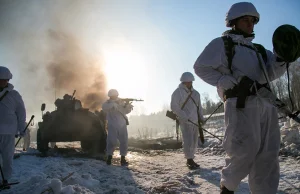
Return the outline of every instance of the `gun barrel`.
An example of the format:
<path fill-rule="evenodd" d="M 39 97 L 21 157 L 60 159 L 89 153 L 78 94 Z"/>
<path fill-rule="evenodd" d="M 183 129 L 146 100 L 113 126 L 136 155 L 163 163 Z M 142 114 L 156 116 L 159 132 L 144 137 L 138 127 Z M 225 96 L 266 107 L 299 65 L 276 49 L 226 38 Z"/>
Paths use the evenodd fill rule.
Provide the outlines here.
<path fill-rule="evenodd" d="M 129 102 L 132 101 L 145 101 L 141 99 L 127 98 L 120 98 L 120 100 Z"/>
<path fill-rule="evenodd" d="M 75 89 L 72 95 L 72 98 L 70 99 L 73 99 L 76 92 L 76 91 Z"/>
<path fill-rule="evenodd" d="M 141 99 L 140 99 L 136 99 L 133 101 L 145 101 Z"/>

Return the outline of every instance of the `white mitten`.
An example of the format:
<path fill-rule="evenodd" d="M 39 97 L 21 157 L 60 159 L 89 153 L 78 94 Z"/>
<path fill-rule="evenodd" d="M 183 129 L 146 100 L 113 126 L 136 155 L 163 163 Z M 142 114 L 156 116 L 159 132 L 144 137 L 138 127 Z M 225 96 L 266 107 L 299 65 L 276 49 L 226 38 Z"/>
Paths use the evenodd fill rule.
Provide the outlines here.
<path fill-rule="evenodd" d="M 230 75 L 223 75 L 218 81 L 218 87 L 222 88 L 226 90 L 233 88 L 236 84 L 238 84 L 237 80 L 232 76 Z"/>

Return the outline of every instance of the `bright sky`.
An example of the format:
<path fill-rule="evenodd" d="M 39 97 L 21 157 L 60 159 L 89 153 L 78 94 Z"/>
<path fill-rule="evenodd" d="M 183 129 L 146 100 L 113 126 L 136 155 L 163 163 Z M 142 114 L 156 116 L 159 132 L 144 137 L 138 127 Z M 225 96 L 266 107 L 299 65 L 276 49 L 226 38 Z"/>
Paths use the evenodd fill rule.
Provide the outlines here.
<path fill-rule="evenodd" d="M 160 110 L 164 104 L 170 104 L 170 96 L 179 83 L 179 78 L 184 71 L 189 71 L 193 73 L 193 65 L 198 56 L 207 44 L 214 38 L 218 37 L 227 29 L 225 26 L 225 15 L 232 4 L 239 1 L 228 0 L 224 1 L 217 0 L 211 1 L 198 0 L 192 1 L 166 0 L 162 1 L 158 0 L 144 1 L 138 0 L 126 5 L 123 1 L 119 1 L 119 6 L 113 6 L 104 13 L 111 21 L 102 32 L 104 35 L 101 41 L 105 58 L 107 58 L 107 68 L 109 87 L 117 88 L 120 92 L 121 96 L 142 98 L 145 99 L 144 105 L 147 113 L 154 112 Z M 256 7 L 261 16 L 260 22 L 255 27 L 256 39 L 253 41 L 264 45 L 267 49 L 272 49 L 272 35 L 274 31 L 279 25 L 286 24 L 291 24 L 300 29 L 300 1 L 294 0 L 282 1 L 284 0 L 265 0 L 263 1 L 251 1 Z M 203 82 L 197 76 L 194 86 L 200 93 L 207 93 L 214 101 L 218 101 L 216 89 Z"/>
<path fill-rule="evenodd" d="M 193 64 L 206 45 L 213 39 L 219 36 L 226 30 L 225 23 L 225 15 L 232 4 L 239 1 L 233 0 L 150 0 L 109 0 L 105 1 L 84 1 L 77 11 L 68 12 L 72 4 L 64 10 L 64 17 L 59 19 L 69 21 L 64 24 L 69 30 L 79 36 L 84 37 L 84 46 L 90 51 L 104 58 L 105 64 L 105 70 L 108 80 L 108 88 L 119 89 L 120 97 L 141 98 L 146 101 L 136 103 L 135 114 L 155 112 L 161 110 L 164 105 L 169 105 L 172 92 L 178 87 L 180 75 L 187 70 L 194 74 Z M 256 39 L 253 41 L 264 45 L 267 49 L 272 49 L 272 34 L 277 27 L 283 24 L 291 24 L 300 29 L 300 0 L 257 0 L 253 2 L 261 16 L 260 22 L 255 27 Z M 218 101 L 216 90 L 196 77 L 194 88 L 202 94 L 207 93 L 214 101 Z M 84 23 L 79 30 L 75 22 Z M 23 83 L 15 81 L 16 88 Z M 14 67 L 13 71 L 18 74 L 18 69 Z M 0 50 L 5 50 L 0 44 Z M 32 17 L 33 21 L 39 17 Z M 4 60 L 6 64 L 11 63 Z"/>

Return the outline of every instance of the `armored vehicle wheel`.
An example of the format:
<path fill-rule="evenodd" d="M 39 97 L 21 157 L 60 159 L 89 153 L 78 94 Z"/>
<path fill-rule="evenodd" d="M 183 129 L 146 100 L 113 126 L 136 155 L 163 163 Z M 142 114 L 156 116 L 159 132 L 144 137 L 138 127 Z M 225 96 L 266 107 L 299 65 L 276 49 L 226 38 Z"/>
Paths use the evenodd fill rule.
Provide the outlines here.
<path fill-rule="evenodd" d="M 39 128 L 37 131 L 37 148 L 40 152 L 44 153 L 48 151 L 49 148 L 48 145 L 49 142 L 44 140 L 43 138 L 42 140 L 42 133 L 41 135 L 42 131 L 41 130 L 43 129 Z"/>
<path fill-rule="evenodd" d="M 92 149 L 93 145 L 91 141 L 81 141 L 81 148 L 85 151 L 90 151 L 88 150 Z"/>

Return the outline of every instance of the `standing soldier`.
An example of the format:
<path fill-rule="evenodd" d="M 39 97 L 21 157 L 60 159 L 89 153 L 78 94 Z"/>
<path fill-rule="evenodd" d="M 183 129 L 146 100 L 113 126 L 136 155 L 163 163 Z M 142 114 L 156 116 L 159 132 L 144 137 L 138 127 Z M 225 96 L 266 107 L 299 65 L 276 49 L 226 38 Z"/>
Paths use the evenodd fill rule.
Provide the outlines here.
<path fill-rule="evenodd" d="M 194 124 L 204 124 L 203 112 L 201 103 L 200 94 L 193 88 L 192 84 L 194 80 L 193 74 L 189 72 L 182 73 L 180 80 L 181 82 L 176 90 L 172 93 L 171 106 L 172 111 L 176 114 L 179 120 L 179 124 L 182 132 L 183 142 L 183 148 L 185 156 L 187 160 L 187 166 L 192 169 L 200 166 L 194 162 L 194 156 L 198 143 L 199 127 Z M 201 134 L 203 139 L 203 133 Z"/>
<path fill-rule="evenodd" d="M 12 164 L 13 160 L 14 152 L 15 135 L 24 136 L 24 132 L 23 131 L 25 128 L 26 113 L 24 103 L 20 94 L 15 90 L 13 85 L 9 83 L 9 80 L 12 79 L 12 75 L 9 69 L 0 65 L 0 154 L 2 158 L 3 164 L 3 169 L 4 180 L 2 180 L 2 186 L 9 189 L 8 181 L 11 177 L 12 173 Z"/>
<path fill-rule="evenodd" d="M 28 127 L 25 132 L 25 134 L 23 138 L 23 151 L 27 151 L 30 146 L 30 140 L 31 142 L 30 135 L 30 131 L 29 127 Z M 25 123 L 26 125 L 28 124 L 26 123 Z"/>
<path fill-rule="evenodd" d="M 128 144 L 128 134 L 127 130 L 128 120 L 126 114 L 130 113 L 133 107 L 131 104 L 127 104 L 122 101 L 118 98 L 119 95 L 117 90 L 113 89 L 111 89 L 108 93 L 109 100 L 108 100 L 102 105 L 102 109 L 106 114 L 108 132 L 107 139 L 107 154 L 108 156 L 107 161 L 107 165 L 111 165 L 112 156 L 118 141 L 119 140 L 120 145 L 121 165 L 128 165 L 128 163 L 125 158 L 127 154 Z"/>
<path fill-rule="evenodd" d="M 232 194 L 236 190 L 242 179 L 249 175 L 249 186 L 252 193 L 276 194 L 279 181 L 279 164 L 278 157 L 280 146 L 280 133 L 279 129 L 277 109 L 267 96 L 263 96 L 256 92 L 260 90 L 270 91 L 269 81 L 272 81 L 278 78 L 286 72 L 285 59 L 281 53 L 277 54 L 265 49 L 262 45 L 252 43 L 254 36 L 254 25 L 258 23 L 260 19 L 260 15 L 253 4 L 248 2 L 240 2 L 232 5 L 226 16 L 226 26 L 232 28 L 222 34 L 223 36 L 212 40 L 206 47 L 200 55 L 195 63 L 194 68 L 197 75 L 206 82 L 217 87 L 219 96 L 225 101 L 225 122 L 226 128 L 223 146 L 228 156 L 226 160 L 226 166 L 222 169 L 221 176 L 221 194 Z M 288 27 L 287 31 L 295 33 L 287 37 L 284 32 L 281 38 L 295 39 L 295 44 L 299 39 L 299 29 L 295 31 Z M 286 49 L 284 52 L 293 53 L 298 51 Z M 291 45 L 281 45 L 283 48 Z"/>

